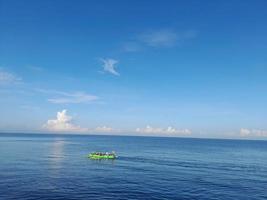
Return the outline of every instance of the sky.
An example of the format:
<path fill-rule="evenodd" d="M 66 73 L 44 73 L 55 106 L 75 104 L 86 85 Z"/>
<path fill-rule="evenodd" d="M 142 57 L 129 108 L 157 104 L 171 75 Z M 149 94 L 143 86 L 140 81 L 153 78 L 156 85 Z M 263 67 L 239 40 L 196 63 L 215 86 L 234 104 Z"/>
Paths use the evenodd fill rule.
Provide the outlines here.
<path fill-rule="evenodd" d="M 27 0 L 23 1 L 0 0 L 0 132 L 64 132 L 88 134 L 110 134 L 226 138 L 242 138 L 267 139 L 267 2 L 263 0 L 228 0 L 224 1 L 210 0 L 202 1 L 198 0 L 186 1 L 173 0 L 146 1 L 70 0 Z"/>

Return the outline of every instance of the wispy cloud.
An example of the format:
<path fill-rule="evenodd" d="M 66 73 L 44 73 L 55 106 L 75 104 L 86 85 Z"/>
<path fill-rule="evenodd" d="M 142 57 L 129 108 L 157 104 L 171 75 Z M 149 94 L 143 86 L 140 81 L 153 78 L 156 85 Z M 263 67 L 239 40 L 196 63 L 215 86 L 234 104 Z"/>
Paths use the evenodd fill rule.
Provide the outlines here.
<path fill-rule="evenodd" d="M 144 33 L 139 36 L 139 40 L 148 46 L 155 47 L 171 47 L 188 39 L 194 38 L 196 36 L 196 32 L 194 31 L 180 31 L 180 32 L 168 29 L 163 29 L 165 30 L 156 30 Z"/>
<path fill-rule="evenodd" d="M 241 128 L 240 131 L 240 136 L 243 137 L 267 137 L 267 130 L 253 129 Z"/>
<path fill-rule="evenodd" d="M 43 68 L 38 66 L 34 66 L 30 65 L 31 66 L 27 66 L 27 68 L 33 71 L 40 72 L 42 72 L 44 69 Z"/>
<path fill-rule="evenodd" d="M 187 129 L 176 129 L 170 126 L 166 128 L 155 128 L 148 125 L 144 128 L 137 128 L 136 131 L 137 133 L 150 134 L 162 134 L 179 135 L 189 135 L 191 134 L 191 130 Z"/>
<path fill-rule="evenodd" d="M 118 76 L 120 75 L 116 70 L 117 65 L 118 61 L 114 59 L 108 58 L 106 59 L 100 59 L 103 64 L 103 67 L 102 65 L 104 72 L 107 72 L 112 74 Z"/>
<path fill-rule="evenodd" d="M 75 125 L 72 121 L 72 117 L 68 115 L 67 114 L 67 110 L 64 109 L 64 110 L 57 112 L 57 114 L 56 119 L 51 119 L 46 122 L 43 126 L 43 128 L 50 131 L 61 132 L 71 132 L 69 131 L 78 132 L 84 132 L 88 130 L 89 129 L 83 128 L 79 127 L 81 126 Z"/>
<path fill-rule="evenodd" d="M 50 90 L 37 89 L 37 91 L 43 93 L 55 96 L 51 98 L 47 98 L 50 103 L 59 104 L 73 104 L 86 103 L 90 103 L 95 101 L 99 99 L 99 97 L 94 95 L 89 94 L 84 92 L 64 92 L 60 91 Z"/>
<path fill-rule="evenodd" d="M 128 52 L 133 52 L 138 51 L 145 48 L 145 47 L 156 48 L 163 48 L 172 47 L 178 44 L 178 45 L 188 40 L 196 37 L 197 36 L 197 32 L 192 30 L 182 31 L 178 31 L 171 29 L 159 29 L 157 30 L 152 30 L 148 31 L 138 34 L 135 38 L 130 41 L 126 42 L 123 47 L 124 50 Z"/>
<path fill-rule="evenodd" d="M 84 103 L 88 103 L 96 100 L 99 98 L 96 96 L 92 95 L 82 92 L 77 92 L 73 93 L 65 93 L 61 95 L 64 97 L 57 97 L 48 99 L 49 102 L 57 104 L 73 104 Z"/>
<path fill-rule="evenodd" d="M 152 31 L 145 33 L 144 33 L 139 36 L 139 40 L 143 42 L 147 45 L 153 47 L 168 47 L 172 46 L 176 43 L 178 36 L 176 32 L 169 30 L 159 30 L 157 31 Z"/>
<path fill-rule="evenodd" d="M 127 42 L 123 45 L 122 49 L 124 50 L 122 51 L 131 52 L 136 52 L 141 50 L 142 49 L 142 45 L 138 43 L 133 41 L 134 42 Z"/>
<path fill-rule="evenodd" d="M 22 80 L 21 78 L 14 74 L 10 72 L 8 72 L 0 68 L 0 85 L 7 85 L 20 83 Z"/>

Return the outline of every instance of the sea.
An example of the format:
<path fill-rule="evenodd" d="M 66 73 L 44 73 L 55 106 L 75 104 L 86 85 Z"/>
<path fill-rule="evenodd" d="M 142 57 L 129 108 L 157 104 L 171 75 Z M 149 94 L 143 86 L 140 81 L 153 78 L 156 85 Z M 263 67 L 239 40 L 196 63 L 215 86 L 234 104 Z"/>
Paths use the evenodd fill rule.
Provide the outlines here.
<path fill-rule="evenodd" d="M 98 199 L 103 200 L 110 199 L 130 199 L 163 200 L 167 199 L 190 200 L 267 200 L 267 141 L 236 140 L 153 137 L 118 136 L 71 135 L 32 134 L 0 134 L 0 200 L 79 200 Z M 87 154 L 95 151 L 116 151 L 118 158 L 114 160 L 89 160 Z"/>

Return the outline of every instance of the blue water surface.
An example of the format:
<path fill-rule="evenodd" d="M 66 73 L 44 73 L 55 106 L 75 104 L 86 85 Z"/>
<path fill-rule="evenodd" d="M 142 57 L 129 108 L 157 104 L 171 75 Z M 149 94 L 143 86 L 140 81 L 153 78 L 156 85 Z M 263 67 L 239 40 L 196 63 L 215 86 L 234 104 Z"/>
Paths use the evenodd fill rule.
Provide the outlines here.
<path fill-rule="evenodd" d="M 168 199 L 195 199 L 202 200 L 217 199 L 226 200 L 230 199 L 241 200 L 267 200 L 267 141 L 229 140 L 174 138 L 146 137 L 100 136 L 26 134 L 0 134 L 0 200 L 20 199 L 24 200 L 39 199 L 43 200 L 76 199 L 157 199 L 161 200 Z M 94 151 L 112 151 L 116 151 L 119 156 L 117 160 L 91 160 L 86 157 L 88 153 Z"/>

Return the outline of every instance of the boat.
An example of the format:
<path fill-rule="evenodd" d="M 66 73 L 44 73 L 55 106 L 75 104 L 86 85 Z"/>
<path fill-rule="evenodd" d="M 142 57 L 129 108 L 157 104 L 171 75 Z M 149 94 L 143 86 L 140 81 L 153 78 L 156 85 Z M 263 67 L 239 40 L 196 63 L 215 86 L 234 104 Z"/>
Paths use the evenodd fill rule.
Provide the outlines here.
<path fill-rule="evenodd" d="M 118 157 L 116 155 L 115 152 L 110 152 L 112 153 L 107 152 L 103 153 L 104 152 L 92 152 L 94 153 L 90 153 L 88 156 L 88 158 L 93 159 L 114 159 Z"/>

